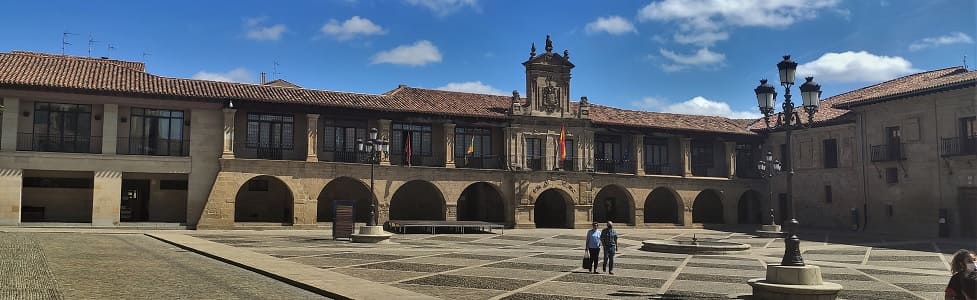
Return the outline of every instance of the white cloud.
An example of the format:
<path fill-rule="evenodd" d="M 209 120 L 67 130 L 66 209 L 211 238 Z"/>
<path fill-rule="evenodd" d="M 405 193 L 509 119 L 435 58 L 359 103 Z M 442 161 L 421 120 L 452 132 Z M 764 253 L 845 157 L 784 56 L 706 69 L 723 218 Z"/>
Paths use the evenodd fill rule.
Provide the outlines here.
<path fill-rule="evenodd" d="M 353 16 L 353 17 L 340 23 L 337 19 L 331 19 L 321 27 L 320 31 L 324 34 L 331 36 L 340 41 L 352 39 L 358 35 L 366 36 L 369 35 L 381 35 L 386 33 L 387 31 L 380 26 L 372 22 L 371 20 L 357 16 Z"/>
<path fill-rule="evenodd" d="M 619 16 L 611 16 L 607 17 L 600 17 L 596 20 L 585 25 L 585 31 L 587 34 L 604 33 L 615 35 L 620 35 L 630 33 L 637 33 L 637 30 L 631 22 Z"/>
<path fill-rule="evenodd" d="M 449 83 L 443 86 L 434 89 L 440 90 L 460 92 L 474 93 L 479 94 L 502 95 L 507 95 L 502 91 L 497 89 L 489 85 L 484 84 L 480 81 L 470 81 L 466 82 L 455 82 Z"/>
<path fill-rule="evenodd" d="M 961 32 L 953 32 L 943 36 L 925 38 L 914 42 L 909 47 L 909 51 L 917 51 L 938 46 L 962 43 L 969 44 L 975 43 L 974 42 L 973 38 Z"/>
<path fill-rule="evenodd" d="M 268 17 L 258 17 L 256 18 L 250 18 L 244 21 L 245 34 L 248 39 L 259 41 L 278 40 L 280 39 L 282 35 L 287 29 L 286 25 L 282 24 L 276 24 L 268 26 L 263 26 Z"/>
<path fill-rule="evenodd" d="M 834 8 L 841 0 L 793 0 L 789 1 L 749 0 L 732 1 L 724 0 L 664 0 L 651 3 L 638 10 L 638 21 L 649 21 L 674 22 L 680 27 L 675 37 L 677 42 L 693 43 L 703 46 L 707 46 L 714 42 L 728 38 L 728 30 L 737 27 L 759 27 L 782 28 L 803 20 L 816 18 L 818 10 Z M 725 34 L 727 38 L 717 39 Z"/>
<path fill-rule="evenodd" d="M 446 16 L 454 13 L 466 7 L 470 7 L 478 11 L 478 0 L 405 0 L 409 5 L 420 6 L 428 9 L 440 16 Z"/>
<path fill-rule="evenodd" d="M 815 76 L 818 81 L 851 82 L 878 82 L 892 79 L 904 75 L 919 72 L 920 70 L 913 68 L 911 62 L 901 57 L 895 56 L 881 56 L 862 51 L 856 52 L 848 51 L 840 53 L 826 53 L 817 59 L 813 61 L 799 65 L 796 73 L 798 78 L 806 76 Z"/>
<path fill-rule="evenodd" d="M 251 72 L 244 68 L 239 67 L 223 73 L 217 72 L 200 71 L 192 76 L 192 79 L 218 81 L 229 82 L 250 83 L 254 82 L 254 78 L 251 73 Z"/>
<path fill-rule="evenodd" d="M 760 114 L 756 112 L 740 111 L 733 111 L 727 102 L 716 101 L 712 101 L 701 96 L 697 96 L 683 102 L 669 104 L 665 101 L 659 98 L 653 97 L 646 97 L 638 101 L 631 102 L 632 106 L 642 110 L 693 115 L 702 115 L 726 117 L 733 119 L 755 119 L 760 117 Z"/>
<path fill-rule="evenodd" d="M 710 68 L 710 65 L 721 66 L 725 59 L 725 54 L 713 52 L 706 48 L 701 48 L 694 53 L 686 55 L 676 53 L 670 50 L 664 49 L 659 49 L 662 56 L 671 61 L 671 62 L 663 65 L 663 69 L 667 72 L 672 72 L 682 70 L 693 66 L 706 68 Z"/>
<path fill-rule="evenodd" d="M 380 52 L 374 55 L 371 64 L 377 64 L 386 63 L 402 65 L 421 66 L 431 63 L 439 62 L 442 60 L 442 56 L 437 47 L 429 41 L 425 40 L 420 40 L 411 45 L 402 45 L 390 50 Z"/>

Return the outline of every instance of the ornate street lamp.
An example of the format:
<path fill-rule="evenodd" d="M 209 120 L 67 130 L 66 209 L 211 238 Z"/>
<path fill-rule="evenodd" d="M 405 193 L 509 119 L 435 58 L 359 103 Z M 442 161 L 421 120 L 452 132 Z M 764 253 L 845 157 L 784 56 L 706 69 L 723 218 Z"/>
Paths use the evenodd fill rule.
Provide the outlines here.
<path fill-rule="evenodd" d="M 787 227 L 789 237 L 785 239 L 785 251 L 781 265 L 786 266 L 805 266 L 799 247 L 799 239 L 797 235 L 798 223 L 794 207 L 792 191 L 793 164 L 790 158 L 791 149 L 791 135 L 793 126 L 802 126 L 800 116 L 795 112 L 796 106 L 791 100 L 790 89 L 794 82 L 797 63 L 791 60 L 789 55 L 785 55 L 781 62 L 777 64 L 781 84 L 785 89 L 783 109 L 777 120 L 777 128 L 782 126 L 785 130 L 785 144 L 787 156 L 783 158 L 787 173 L 786 182 L 788 209 L 790 216 Z M 803 100 L 803 108 L 808 114 L 808 126 L 812 123 L 820 101 L 821 90 L 820 85 L 814 82 L 812 77 L 807 77 L 805 82 L 800 88 Z M 758 100 L 759 110 L 763 114 L 768 130 L 770 130 L 770 116 L 774 114 L 776 91 L 764 78 L 758 87 L 754 90 Z"/>
<path fill-rule="evenodd" d="M 389 142 L 386 138 L 378 139 L 378 130 L 375 128 L 371 128 L 369 132 L 369 139 L 364 142 L 361 138 L 356 139 L 356 147 L 358 152 L 366 154 L 365 161 L 371 165 L 370 172 L 370 191 L 371 195 L 370 208 L 370 215 L 366 226 L 376 226 L 377 222 L 376 217 L 376 205 L 374 187 L 374 177 L 375 167 L 382 159 L 383 155 L 387 155 L 389 152 Z"/>
<path fill-rule="evenodd" d="M 768 151 L 763 159 L 758 161 L 757 168 L 760 173 L 761 177 L 768 179 L 768 197 L 770 204 L 770 221 L 769 225 L 775 228 L 779 228 L 776 225 L 772 187 L 771 188 L 772 177 L 778 174 L 781 170 L 781 162 L 773 158 L 772 152 Z"/>

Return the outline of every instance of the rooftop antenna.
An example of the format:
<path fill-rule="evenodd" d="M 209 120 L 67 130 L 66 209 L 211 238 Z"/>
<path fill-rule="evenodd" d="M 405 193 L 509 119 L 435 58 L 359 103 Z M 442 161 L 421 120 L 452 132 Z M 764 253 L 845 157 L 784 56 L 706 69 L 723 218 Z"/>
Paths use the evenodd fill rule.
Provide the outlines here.
<path fill-rule="evenodd" d="M 273 64 L 273 69 L 272 76 L 275 78 L 280 78 L 279 75 L 281 74 L 278 70 L 279 65 L 280 65 L 278 61 L 274 61 Z"/>
<path fill-rule="evenodd" d="M 107 46 L 107 52 L 106 57 L 111 57 L 111 51 L 115 49 L 114 44 L 110 43 L 108 43 Z"/>
<path fill-rule="evenodd" d="M 965 54 L 963 57 L 963 65 L 965 70 L 968 70 L 969 69 L 967 63 L 967 57 Z"/>
<path fill-rule="evenodd" d="M 71 33 L 66 31 L 62 33 L 61 54 L 64 55 L 65 55 L 65 49 L 67 45 L 71 45 L 71 43 L 67 41 L 68 36 L 71 35 L 76 35 L 78 34 Z"/>
<path fill-rule="evenodd" d="M 93 35 L 91 34 L 89 35 L 88 46 L 88 56 L 89 58 L 92 57 L 92 53 L 94 46 L 98 41 L 95 40 Z"/>
<path fill-rule="evenodd" d="M 142 51 L 142 62 L 145 63 L 147 57 L 152 55 L 153 54 L 144 51 L 143 53 Z"/>

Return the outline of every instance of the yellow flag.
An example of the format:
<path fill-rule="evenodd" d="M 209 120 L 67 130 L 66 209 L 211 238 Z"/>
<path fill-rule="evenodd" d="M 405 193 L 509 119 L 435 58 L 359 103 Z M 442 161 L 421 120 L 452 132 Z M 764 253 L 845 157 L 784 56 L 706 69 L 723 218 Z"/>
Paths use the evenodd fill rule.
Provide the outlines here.
<path fill-rule="evenodd" d="M 471 142 L 468 147 L 466 153 L 468 155 L 473 155 L 474 153 L 474 141 L 475 137 L 473 135 L 471 141 Z"/>

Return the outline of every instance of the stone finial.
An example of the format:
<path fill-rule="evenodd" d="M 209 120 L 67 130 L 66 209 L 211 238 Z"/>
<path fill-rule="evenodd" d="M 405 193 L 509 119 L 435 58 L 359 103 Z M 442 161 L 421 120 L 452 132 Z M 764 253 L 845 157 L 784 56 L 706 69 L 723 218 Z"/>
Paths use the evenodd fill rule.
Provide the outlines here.
<path fill-rule="evenodd" d="M 545 49 L 547 53 L 551 53 L 553 49 L 552 42 L 552 41 L 549 34 L 546 36 Z"/>
<path fill-rule="evenodd" d="M 535 43 L 533 42 L 531 46 L 530 59 L 534 58 L 536 56 L 536 52 Z"/>
<path fill-rule="evenodd" d="M 520 102 L 520 95 L 518 91 L 519 90 L 513 90 L 512 93 L 512 102 Z"/>
<path fill-rule="evenodd" d="M 569 60 L 569 53 L 567 49 L 565 49 L 563 53 L 564 58 L 568 60 Z"/>

